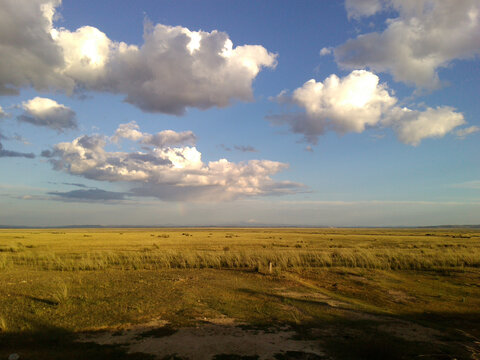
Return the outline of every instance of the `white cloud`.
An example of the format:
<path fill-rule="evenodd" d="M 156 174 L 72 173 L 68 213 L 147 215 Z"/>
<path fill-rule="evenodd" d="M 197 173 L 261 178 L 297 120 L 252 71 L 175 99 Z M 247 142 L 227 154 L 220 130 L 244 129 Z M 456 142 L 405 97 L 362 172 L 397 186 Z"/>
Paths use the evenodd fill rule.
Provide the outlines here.
<path fill-rule="evenodd" d="M 319 54 L 321 55 L 319 56 L 325 56 L 331 54 L 333 50 L 331 47 L 325 47 L 321 49 Z"/>
<path fill-rule="evenodd" d="M 351 39 L 334 50 L 337 63 L 344 67 L 353 69 L 367 67 L 377 72 L 388 72 L 392 74 L 395 80 L 411 84 L 424 88 L 435 88 L 441 85 L 438 75 L 438 69 L 447 66 L 455 59 L 468 59 L 480 54 L 480 2 L 476 0 L 385 0 L 381 1 L 367 0 L 346 1 L 346 6 L 349 17 L 355 17 L 368 16 L 382 10 L 392 10 L 397 13 L 397 17 L 388 19 L 386 23 L 387 27 L 383 32 L 375 32 L 359 35 L 356 39 Z"/>
<path fill-rule="evenodd" d="M 146 111 L 182 115 L 188 106 L 203 109 L 228 106 L 233 100 L 252 100 L 252 82 L 262 68 L 276 66 L 276 55 L 268 52 L 264 47 L 257 45 L 246 45 L 234 47 L 227 34 L 217 31 L 208 32 L 200 31 L 196 32 L 180 26 L 175 27 L 158 24 L 145 26 L 143 45 L 139 46 L 113 41 L 99 29 L 87 25 L 74 31 L 52 26 L 56 8 L 61 0 L 4 0 L 0 12 L 0 93 L 16 93 L 21 87 L 34 86 L 37 90 L 58 89 L 71 93 L 75 91 L 101 91 L 126 95 L 124 100 Z"/>
<path fill-rule="evenodd" d="M 95 84 L 100 81 L 105 77 L 106 65 L 115 44 L 102 32 L 96 28 L 89 26 L 84 26 L 71 33 L 68 29 L 51 29 L 51 33 L 53 40 L 63 53 L 64 65 L 59 71 L 63 75 L 70 80 L 72 88 L 67 90 L 73 91 L 76 84 L 87 87 Z M 128 48 L 125 44 L 121 44 L 122 47 Z"/>
<path fill-rule="evenodd" d="M 37 126 L 44 126 L 58 131 L 62 131 L 66 129 L 73 129 L 77 128 L 77 123 L 75 117 L 76 115 L 74 111 L 67 107 L 61 104 L 59 104 L 55 101 L 47 98 L 36 97 L 28 101 L 21 103 L 24 110 L 24 114 L 17 117 L 18 121 L 30 123 Z"/>
<path fill-rule="evenodd" d="M 472 134 L 480 131 L 480 127 L 478 126 L 469 126 L 471 127 L 464 128 L 457 131 L 456 130 L 456 135 L 458 139 L 464 139 L 468 136 Z"/>
<path fill-rule="evenodd" d="M 128 139 L 134 141 L 139 141 L 141 144 L 159 147 L 175 146 L 184 144 L 189 145 L 195 145 L 196 137 L 192 131 L 176 132 L 172 130 L 166 130 L 153 134 L 143 133 L 139 131 L 139 125 L 133 121 L 129 123 L 120 125 L 111 139 L 113 142 L 118 143 L 121 138 Z"/>
<path fill-rule="evenodd" d="M 146 111 L 182 114 L 187 106 L 205 109 L 215 106 L 222 107 L 228 106 L 233 99 L 248 101 L 252 99 L 252 81 L 263 67 L 274 67 L 276 63 L 275 56 L 261 46 L 246 45 L 235 47 L 225 33 L 217 32 L 192 32 L 182 27 L 172 27 L 159 24 L 152 28 L 146 28 L 144 38 L 146 43 L 140 48 L 128 47 L 124 44 L 116 45 L 110 54 L 111 58 L 106 67 L 106 76 L 103 82 L 96 83 L 90 86 L 99 90 L 126 94 L 126 101 L 133 104 Z"/>
<path fill-rule="evenodd" d="M 465 124 L 463 114 L 455 112 L 453 108 L 447 107 L 428 108 L 423 111 L 412 110 L 407 108 L 397 108 L 392 109 L 384 123 L 392 126 L 395 130 L 400 141 L 410 145 L 417 146 L 424 138 L 441 138 L 458 126 Z"/>
<path fill-rule="evenodd" d="M 7 117 L 8 115 L 3 109 L 0 105 L 0 119 L 4 117 Z"/>
<path fill-rule="evenodd" d="M 358 19 L 364 16 L 370 16 L 382 10 L 383 7 L 382 0 L 345 0 L 345 7 L 347 11 L 348 18 L 353 18 Z"/>
<path fill-rule="evenodd" d="M 311 80 L 307 82 L 290 96 L 285 92 L 281 92 L 278 97 L 279 102 L 292 103 L 304 109 L 306 113 L 298 113 L 282 115 L 273 117 L 273 121 L 279 123 L 287 123 L 293 132 L 303 134 L 307 142 L 317 143 L 318 136 L 329 130 L 342 134 L 349 132 L 361 133 L 370 127 L 381 126 L 389 126 L 395 130 L 400 141 L 415 146 L 426 138 L 443 136 L 465 122 L 462 114 L 455 112 L 453 108 L 444 106 L 435 109 L 429 108 L 423 111 L 397 107 L 397 98 L 390 94 L 386 84 L 379 84 L 378 76 L 368 71 L 356 69 L 342 79 L 335 75 L 331 75 L 322 82 Z"/>
<path fill-rule="evenodd" d="M 110 139 L 100 135 L 84 135 L 70 142 L 56 144 L 52 151 L 44 151 L 42 155 L 49 158 L 56 170 L 62 170 L 71 174 L 102 181 L 134 183 L 132 193 L 138 196 L 151 196 L 169 200 L 202 200 L 215 201 L 228 200 L 240 197 L 289 193 L 296 192 L 301 185 L 286 181 L 280 182 L 274 181 L 271 176 L 287 168 L 287 164 L 266 160 L 251 160 L 247 162 L 233 163 L 225 159 L 204 163 L 201 158 L 201 153 L 193 146 L 171 147 L 167 143 L 144 152 L 108 152 L 105 148 Z M 128 138 L 142 144 L 143 140 L 156 136 L 139 132 L 136 124 L 122 124 L 114 136 Z"/>
<path fill-rule="evenodd" d="M 331 128 L 339 133 L 354 132 L 360 133 L 364 131 L 366 126 L 372 126 L 378 123 L 383 112 L 395 104 L 396 99 L 389 94 L 384 85 L 379 84 L 379 78 L 373 73 L 362 70 L 352 72 L 344 78 L 340 78 L 334 74 L 325 79 L 323 83 L 310 80 L 294 91 L 292 98 L 294 102 L 305 109 L 308 117 L 318 123 L 315 127 L 321 129 Z"/>

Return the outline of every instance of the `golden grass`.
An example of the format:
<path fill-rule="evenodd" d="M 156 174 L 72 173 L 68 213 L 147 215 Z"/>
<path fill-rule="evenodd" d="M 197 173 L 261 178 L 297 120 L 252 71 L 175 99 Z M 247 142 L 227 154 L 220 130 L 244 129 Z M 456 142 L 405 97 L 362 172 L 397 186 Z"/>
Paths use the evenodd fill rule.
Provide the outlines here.
<path fill-rule="evenodd" d="M 442 230 L 339 229 L 121 229 L 70 229 L 66 230 L 0 230 L 0 269 L 23 267 L 39 270 L 84 271 L 114 268 L 128 270 L 183 269 L 213 268 L 218 269 L 245 269 L 266 272 L 271 264 L 274 271 L 301 268 L 339 267 L 395 270 L 427 270 L 460 269 L 471 267 L 480 267 L 480 231 L 456 229 Z"/>
<path fill-rule="evenodd" d="M 2 316 L 0 316 L 0 333 L 3 332 L 9 331 L 8 330 L 8 326 L 6 321 L 4 317 Z"/>
<path fill-rule="evenodd" d="M 309 336 L 309 329 L 321 329 L 328 336 L 325 344 L 355 353 L 352 349 L 374 339 L 381 349 L 386 349 L 388 356 L 352 356 L 349 352 L 344 359 L 391 358 L 392 346 L 396 344 L 404 358 L 414 358 L 413 354 L 425 354 L 425 343 L 400 342 L 398 338 L 378 330 L 378 316 L 384 324 L 398 321 L 414 322 L 441 330 L 447 339 L 455 339 L 444 352 L 464 360 L 460 346 L 477 346 L 466 335 L 458 336 L 457 331 L 480 338 L 480 230 L 468 229 L 214 229 L 74 229 L 0 230 L 0 345 L 0 359 L 14 352 L 22 353 L 22 357 L 40 359 L 64 358 L 87 358 L 82 355 L 74 357 L 75 352 L 84 351 L 72 340 L 77 332 L 118 329 L 160 318 L 175 327 L 196 326 L 206 319 L 226 318 L 260 327 L 289 325 L 298 330 L 298 336 Z M 96 348 L 88 347 L 89 359 L 126 358 L 120 353 L 111 354 L 112 347 Z M 336 334 L 348 334 L 353 328 L 359 336 L 357 343 Z M 468 354 L 478 356 L 477 348 L 471 348 Z M 59 356 L 51 357 L 52 348 L 58 349 Z M 332 349 L 332 357 L 341 359 L 336 350 Z M 438 343 L 432 343 L 431 350 L 437 352 Z M 92 350 L 98 351 L 98 357 L 90 356 Z M 59 343 L 58 331 L 64 336 Z"/>

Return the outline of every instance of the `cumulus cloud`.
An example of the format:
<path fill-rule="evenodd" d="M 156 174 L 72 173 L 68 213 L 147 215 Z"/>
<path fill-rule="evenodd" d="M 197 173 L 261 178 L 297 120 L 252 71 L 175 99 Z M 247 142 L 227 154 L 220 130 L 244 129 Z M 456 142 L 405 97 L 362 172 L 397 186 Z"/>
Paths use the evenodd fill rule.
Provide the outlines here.
<path fill-rule="evenodd" d="M 315 144 L 318 140 L 318 136 L 323 134 L 327 131 L 332 130 L 342 134 L 349 132 L 361 133 L 368 127 L 378 125 L 384 113 L 396 103 L 396 98 L 390 95 L 386 86 L 379 83 L 379 78 L 373 73 L 363 70 L 356 70 L 342 79 L 333 73 L 322 82 L 318 82 L 312 79 L 308 81 L 301 87 L 295 90 L 291 96 L 285 92 L 280 93 L 277 99 L 281 102 L 294 104 L 304 109 L 306 113 L 297 113 L 270 117 L 274 123 L 287 123 L 293 132 L 303 134 L 306 141 Z"/>
<path fill-rule="evenodd" d="M 228 200 L 240 197 L 289 193 L 297 191 L 302 185 L 286 181 L 280 182 L 274 181 L 271 176 L 287 168 L 287 164 L 266 160 L 251 160 L 247 162 L 233 163 L 225 159 L 204 163 L 201 158 L 201 154 L 194 146 L 171 146 L 167 144 L 151 148 L 145 152 L 109 152 L 104 149 L 111 138 L 99 135 L 84 135 L 70 142 L 59 143 L 49 150 L 42 152 L 42 156 L 49 158 L 55 169 L 90 179 L 114 182 L 125 182 L 133 184 L 132 192 L 137 196 L 152 196 L 167 200 L 183 199 L 188 200 L 208 200 L 213 201 Z M 116 136 L 127 137 L 141 144 L 143 139 L 148 138 L 149 134 L 141 133 L 135 124 L 122 124 L 116 132 Z M 138 134 L 131 131 L 136 130 Z"/>
<path fill-rule="evenodd" d="M 62 75 L 58 70 L 65 66 L 61 49 L 53 40 L 50 33 L 55 12 L 55 8 L 60 4 L 60 0 L 3 0 L 0 9 L 0 56 L 2 60 L 0 66 L 0 95 L 8 95 L 17 94 L 20 87 L 32 86 L 37 89 L 64 88 L 68 86 L 69 80 Z"/>
<path fill-rule="evenodd" d="M 141 48 L 130 47 L 124 50 L 120 45 L 112 54 L 112 58 L 107 66 L 108 72 L 104 83 L 97 86 L 106 91 L 126 93 L 126 101 L 133 104 L 146 111 L 153 112 L 161 112 L 180 115 L 184 113 L 186 107 L 209 108 L 213 106 L 224 107 L 230 104 L 231 100 L 236 99 L 247 101 L 252 99 L 252 81 L 263 67 L 274 67 L 276 63 L 275 56 L 262 47 L 249 45 L 234 47 L 227 34 L 215 31 L 211 32 L 194 32 L 182 27 L 172 27 L 159 24 L 151 28 L 147 27 L 144 35 L 145 43 Z"/>
<path fill-rule="evenodd" d="M 345 6 L 349 18 L 353 18 L 358 19 L 365 16 L 370 16 L 382 10 L 383 7 L 382 0 L 345 0 Z"/>
<path fill-rule="evenodd" d="M 20 87 L 34 86 L 37 90 L 58 89 L 71 93 L 75 91 L 101 91 L 126 95 L 124 100 L 146 111 L 182 115 L 188 106 L 203 109 L 228 106 L 233 100 L 252 100 L 252 82 L 263 67 L 273 68 L 276 64 L 276 55 L 268 52 L 264 47 L 257 45 L 246 45 L 234 47 L 227 34 L 216 30 L 211 32 L 191 31 L 184 27 L 146 24 L 144 31 L 144 43 L 140 46 L 113 41 L 99 29 L 86 25 L 74 31 L 53 27 L 55 12 L 61 0 L 5 0 L 0 11 L 0 94 L 17 93 Z"/>
<path fill-rule="evenodd" d="M 7 117 L 8 114 L 4 111 L 2 107 L 0 105 L 0 119 L 6 117 Z"/>
<path fill-rule="evenodd" d="M 308 123 L 304 125 L 320 132 L 330 128 L 340 133 L 353 132 L 363 132 L 367 126 L 372 126 L 378 123 L 382 114 L 396 103 L 396 99 L 389 94 L 385 85 L 379 84 L 379 78 L 373 73 L 357 69 L 342 79 L 335 75 L 331 75 L 322 82 L 317 82 L 312 79 L 305 83 L 302 87 L 295 90 L 292 97 L 293 102 L 306 109 L 307 119 L 317 119 L 314 124 Z"/>
<path fill-rule="evenodd" d="M 107 181 L 143 181 L 148 179 L 149 175 L 149 171 L 154 170 L 163 165 L 171 164 L 170 160 L 159 153 L 157 157 L 153 154 L 137 152 L 128 153 L 124 152 L 108 152 L 104 149 L 107 144 L 107 138 L 100 135 L 85 135 L 76 139 L 70 143 L 62 143 L 55 145 L 52 151 L 47 150 L 42 152 L 42 156 L 50 158 L 56 169 L 62 169 L 72 174 L 81 175 L 87 178 L 91 179 Z"/>
<path fill-rule="evenodd" d="M 202 186 L 191 185 L 181 186 L 166 184 L 162 184 L 148 183 L 144 184 L 140 187 L 135 187 L 131 189 L 131 196 L 153 197 L 168 201 L 197 201 L 210 202 L 227 201 L 239 198 L 244 198 L 250 196 L 259 196 L 286 195 L 298 192 L 301 187 L 301 184 L 290 182 L 273 182 L 269 181 L 263 184 L 260 192 L 255 188 L 259 185 L 254 185 L 250 189 L 246 188 L 246 192 L 241 192 L 241 189 L 233 189 L 222 184 L 206 184 Z"/>
<path fill-rule="evenodd" d="M 77 129 L 76 115 L 74 111 L 67 107 L 61 104 L 59 104 L 55 101 L 47 98 L 36 97 L 26 102 L 22 102 L 22 106 L 25 113 L 17 117 L 17 119 L 22 122 L 26 122 L 34 125 L 47 127 L 61 132 L 67 129 Z"/>
<path fill-rule="evenodd" d="M 192 131 L 176 132 L 172 130 L 166 130 L 153 134 L 139 132 L 139 125 L 134 121 L 129 123 L 120 125 L 111 139 L 113 142 L 118 143 L 122 138 L 140 142 L 141 144 L 158 147 L 164 147 L 180 145 L 195 145 L 196 141 L 196 136 Z"/>
<path fill-rule="evenodd" d="M 475 133 L 480 131 L 480 127 L 478 126 L 469 126 L 471 127 L 464 128 L 459 130 L 455 133 L 458 139 L 464 139 L 468 136 Z"/>
<path fill-rule="evenodd" d="M 395 80 L 425 88 L 435 88 L 441 85 L 438 75 L 438 69 L 447 66 L 455 59 L 468 59 L 480 54 L 480 1 L 473 0 L 347 0 L 346 7 L 349 17 L 359 18 L 363 16 L 369 16 L 383 10 L 390 10 L 396 13 L 397 17 L 388 19 L 386 23 L 387 27 L 383 32 L 373 32 L 361 35 L 334 49 L 334 53 L 337 63 L 346 68 L 355 69 L 367 67 L 377 72 L 388 72 L 392 74 Z"/>
<path fill-rule="evenodd" d="M 304 109 L 304 113 L 298 113 L 278 115 L 269 118 L 276 124 L 288 124 L 294 133 L 303 134 L 306 141 L 316 144 L 318 137 L 327 131 L 332 130 L 340 134 L 351 132 L 361 133 L 370 127 L 381 126 L 389 126 L 395 130 L 400 141 L 415 146 L 423 139 L 431 137 L 442 137 L 456 127 L 465 123 L 463 116 L 450 107 L 427 108 L 423 111 L 397 107 L 397 98 L 390 94 L 386 84 L 380 84 L 378 76 L 366 70 L 356 70 L 341 79 L 334 74 L 326 78 L 323 82 L 309 81 L 289 95 L 285 92 L 281 92 L 277 98 L 280 102 L 294 104 Z"/>
<path fill-rule="evenodd" d="M 463 115 L 454 111 L 452 107 L 446 107 L 428 108 L 423 111 L 412 110 L 407 108 L 393 108 L 384 123 L 392 126 L 395 130 L 400 141 L 410 145 L 417 146 L 424 138 L 439 138 L 444 136 L 455 128 L 465 123 Z"/>

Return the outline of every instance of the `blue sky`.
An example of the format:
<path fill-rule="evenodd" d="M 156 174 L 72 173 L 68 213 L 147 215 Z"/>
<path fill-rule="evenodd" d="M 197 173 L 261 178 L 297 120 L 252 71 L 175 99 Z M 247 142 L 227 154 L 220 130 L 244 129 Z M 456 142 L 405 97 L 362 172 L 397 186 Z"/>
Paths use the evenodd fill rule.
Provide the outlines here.
<path fill-rule="evenodd" d="M 245 1 L 120 1 L 0 0 L 0 225 L 58 226 L 91 224 L 108 225 L 176 225 L 412 226 L 480 223 L 479 107 L 480 4 L 475 0 L 449 0 Z"/>

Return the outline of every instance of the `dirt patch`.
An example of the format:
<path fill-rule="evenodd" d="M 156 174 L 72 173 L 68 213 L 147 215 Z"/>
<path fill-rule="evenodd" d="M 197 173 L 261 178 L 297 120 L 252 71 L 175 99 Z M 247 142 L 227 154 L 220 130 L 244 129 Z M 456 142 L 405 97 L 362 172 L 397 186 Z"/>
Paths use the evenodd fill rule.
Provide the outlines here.
<path fill-rule="evenodd" d="M 296 331 L 286 328 L 252 329 L 234 324 L 230 318 L 215 319 L 195 327 L 190 327 L 173 330 L 166 325 L 156 329 L 138 326 L 134 328 L 113 332 L 90 334 L 83 336 L 79 341 L 92 342 L 100 344 L 122 344 L 131 353 L 142 353 L 151 354 L 161 359 L 166 358 L 189 359 L 210 360 L 220 355 L 224 358 L 231 358 L 227 356 L 236 356 L 236 359 L 249 358 L 267 359 L 284 358 L 290 354 L 297 354 L 299 359 L 327 359 L 317 340 L 295 340 Z M 158 337 L 154 335 L 158 333 L 162 335 Z"/>
<path fill-rule="evenodd" d="M 380 331 L 408 341 L 434 343 L 440 343 L 439 338 L 443 335 L 440 331 L 430 328 L 422 326 L 413 322 L 401 320 L 388 316 L 371 314 L 358 311 L 349 311 L 351 320 L 366 320 L 377 324 L 376 329 Z"/>
<path fill-rule="evenodd" d="M 150 330 L 143 332 L 136 336 L 135 339 L 138 340 L 144 338 L 152 337 L 157 338 L 173 335 L 177 330 L 167 325 L 163 327 Z"/>
<path fill-rule="evenodd" d="M 92 342 L 103 345 L 120 345 L 130 353 L 139 353 L 150 354 L 159 359 L 197 359 L 201 360 L 220 359 L 234 359 L 238 360 L 255 359 L 331 359 L 325 353 L 322 347 L 332 339 L 342 339 L 346 345 L 353 339 L 365 337 L 365 330 L 354 328 L 331 326 L 309 329 L 309 336 L 299 337 L 297 331 L 288 326 L 263 328 L 235 322 L 232 318 L 221 316 L 217 318 L 204 318 L 198 319 L 198 325 L 179 329 L 171 327 L 167 322 L 157 319 L 145 324 L 131 326 L 111 331 L 105 331 L 84 334 L 79 341 Z M 385 339 L 397 339 L 414 343 L 443 344 L 440 340 L 442 333 L 436 330 L 388 316 L 374 315 L 360 312 L 348 311 L 352 319 L 373 321 L 375 332 L 393 337 Z"/>
<path fill-rule="evenodd" d="M 349 307 L 347 303 L 340 300 L 334 298 L 315 289 L 312 289 L 312 286 L 304 281 L 302 281 L 301 284 L 303 286 L 309 285 L 309 290 L 304 290 L 296 289 L 294 290 L 286 288 L 278 288 L 272 289 L 274 296 L 288 299 L 304 301 L 314 302 L 320 305 L 326 305 L 331 307 L 340 308 L 347 308 Z"/>
<path fill-rule="evenodd" d="M 229 326 L 243 324 L 238 322 L 235 319 L 224 316 L 220 316 L 222 317 L 210 318 L 202 317 L 204 318 L 198 318 L 197 321 L 207 324 L 211 324 Z"/>
<path fill-rule="evenodd" d="M 311 292 L 287 291 L 280 291 L 274 294 L 280 296 L 291 299 L 308 301 L 312 301 L 320 303 L 334 307 L 338 307 L 344 305 L 344 303 L 333 299 L 319 292 L 315 293 Z"/>
<path fill-rule="evenodd" d="M 378 330 L 385 332 L 408 341 L 413 341 L 433 343 L 441 343 L 438 339 L 442 334 L 440 331 L 430 328 L 425 327 L 414 323 L 403 321 L 392 322 L 383 324 L 378 326 Z"/>
<path fill-rule="evenodd" d="M 409 295 L 403 291 L 399 290 L 388 290 L 388 293 L 391 297 L 393 301 L 397 303 L 404 304 L 410 303 L 415 301 L 417 299 L 414 297 Z"/>
<path fill-rule="evenodd" d="M 277 354 L 282 354 L 288 352 L 304 352 L 323 357 L 324 355 L 317 341 L 301 341 L 292 339 L 296 333 L 290 330 L 269 331 L 244 329 L 234 326 L 210 324 L 199 327 L 179 329 L 176 333 L 168 337 L 146 339 L 132 343 L 129 347 L 129 352 L 139 352 L 151 354 L 161 358 L 170 355 L 175 354 L 182 358 L 208 360 L 219 354 L 232 354 L 244 356 L 258 356 L 258 359 L 272 359 Z"/>
<path fill-rule="evenodd" d="M 160 319 L 154 319 L 146 323 L 140 324 L 127 324 L 112 330 L 113 329 L 96 329 L 92 331 L 81 334 L 78 338 L 78 341 L 83 342 L 94 342 L 101 345 L 127 344 L 137 338 L 141 338 L 151 333 L 155 333 L 164 329 L 170 329 L 167 321 Z"/>

